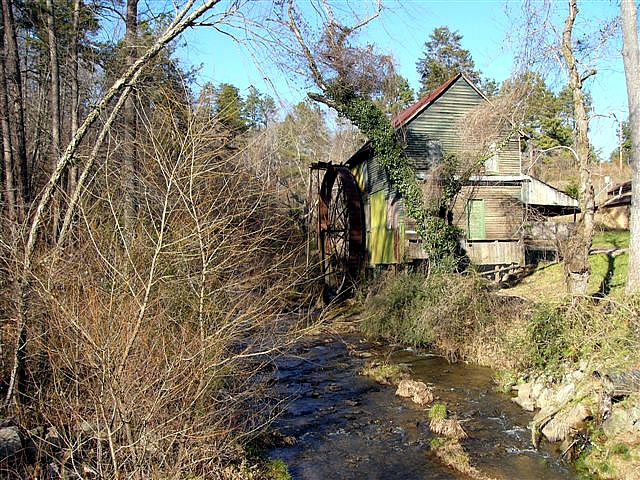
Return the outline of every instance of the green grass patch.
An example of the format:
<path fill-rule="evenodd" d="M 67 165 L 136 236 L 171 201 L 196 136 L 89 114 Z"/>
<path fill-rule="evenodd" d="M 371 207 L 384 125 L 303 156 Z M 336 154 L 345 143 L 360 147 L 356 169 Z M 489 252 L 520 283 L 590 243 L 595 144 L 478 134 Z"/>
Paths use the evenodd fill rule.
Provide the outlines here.
<path fill-rule="evenodd" d="M 494 375 L 493 380 L 496 385 L 496 389 L 495 389 L 497 393 L 509 394 L 517 383 L 518 382 L 518 378 L 515 372 L 511 370 L 498 370 Z"/>
<path fill-rule="evenodd" d="M 287 464 L 283 460 L 279 459 L 270 459 L 266 464 L 266 476 L 271 480 L 292 480 Z"/>
<path fill-rule="evenodd" d="M 447 408 L 445 404 L 441 402 L 435 402 L 431 407 L 428 412 L 429 420 L 443 420 L 447 418 Z"/>
<path fill-rule="evenodd" d="M 593 248 L 628 248 L 629 244 L 630 234 L 630 230 L 607 230 L 609 231 L 604 231 L 594 234 L 592 244 Z"/>
<path fill-rule="evenodd" d="M 361 372 L 363 376 L 367 376 L 382 384 L 397 384 L 403 379 L 408 377 L 409 370 L 406 366 L 398 364 L 380 363 L 382 364 L 372 364 L 364 367 Z"/>
<path fill-rule="evenodd" d="M 541 300 L 548 301 L 561 301 L 567 296 L 564 267 L 561 263 L 540 265 L 533 274 L 523 279 L 520 283 L 513 287 L 505 289 L 506 293 L 523 297 L 537 302 Z M 599 254 L 591 255 L 589 259 L 592 270 L 587 291 L 588 295 L 609 295 L 615 298 L 619 298 L 623 295 L 628 269 L 628 253 L 625 252 L 614 257 L 606 254 Z"/>

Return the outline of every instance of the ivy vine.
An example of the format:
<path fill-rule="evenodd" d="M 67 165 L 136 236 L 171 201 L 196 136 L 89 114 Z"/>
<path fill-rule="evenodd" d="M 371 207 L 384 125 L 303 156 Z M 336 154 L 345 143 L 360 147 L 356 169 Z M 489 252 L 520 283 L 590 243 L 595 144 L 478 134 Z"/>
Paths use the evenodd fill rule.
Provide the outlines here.
<path fill-rule="evenodd" d="M 461 233 L 460 229 L 450 223 L 449 210 L 453 200 L 463 185 L 456 175 L 457 159 L 454 155 L 447 155 L 444 160 L 441 186 L 442 194 L 429 205 L 425 205 L 422 190 L 416 178 L 414 167 L 404 152 L 404 146 L 398 137 L 389 119 L 373 101 L 358 94 L 351 88 L 335 82 L 324 92 L 333 103 L 339 114 L 350 120 L 370 141 L 378 161 L 385 169 L 393 186 L 404 200 L 405 212 L 416 221 L 417 232 L 423 243 L 424 248 L 433 266 L 445 270 L 455 269 L 458 246 L 458 238 Z"/>

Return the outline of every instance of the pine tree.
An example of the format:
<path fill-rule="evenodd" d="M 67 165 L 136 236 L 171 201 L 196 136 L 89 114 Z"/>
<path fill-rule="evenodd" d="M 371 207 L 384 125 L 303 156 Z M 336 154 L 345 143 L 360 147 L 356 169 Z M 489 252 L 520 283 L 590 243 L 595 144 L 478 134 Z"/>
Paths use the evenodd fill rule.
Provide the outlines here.
<path fill-rule="evenodd" d="M 480 72 L 476 70 L 475 65 L 470 52 L 461 46 L 462 35 L 457 32 L 451 32 L 447 26 L 442 26 L 434 29 L 424 47 L 424 56 L 416 62 L 417 71 L 421 78 L 421 84 L 420 97 L 427 94 L 458 73 L 463 73 L 473 82 L 479 84 L 481 79 Z"/>
<path fill-rule="evenodd" d="M 216 98 L 216 113 L 220 121 L 231 130 L 236 133 L 240 133 L 247 130 L 247 120 L 244 116 L 244 101 L 239 93 L 238 88 L 230 84 L 225 83 L 221 83 L 218 88 Z"/>

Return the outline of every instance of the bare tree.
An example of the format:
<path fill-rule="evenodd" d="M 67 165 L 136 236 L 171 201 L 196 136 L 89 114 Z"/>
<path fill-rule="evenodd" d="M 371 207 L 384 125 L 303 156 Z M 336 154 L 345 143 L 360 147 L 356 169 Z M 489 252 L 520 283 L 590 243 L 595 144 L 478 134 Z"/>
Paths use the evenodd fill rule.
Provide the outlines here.
<path fill-rule="evenodd" d="M 119 96 L 122 101 L 117 103 L 120 109 L 133 85 L 138 81 L 144 70 L 166 46 L 186 29 L 197 24 L 200 19 L 221 0 L 205 0 L 196 6 L 196 0 L 188 0 L 176 14 L 173 20 L 151 46 L 117 79 L 87 116 L 59 158 L 39 197 L 35 210 L 27 228 L 28 234 L 21 259 L 21 271 L 17 274 L 18 292 L 16 296 L 16 342 L 8 389 L 6 397 L 6 405 L 12 404 L 16 399 L 16 385 L 21 383 L 20 374 L 23 370 L 27 344 L 27 327 L 29 323 L 28 310 L 28 302 L 33 280 L 34 256 L 42 224 L 51 210 L 53 195 L 65 171 L 75 158 L 79 145 L 99 118 L 101 113 L 107 109 L 113 99 Z M 233 5 L 230 9 L 218 16 L 215 21 L 221 22 L 234 11 L 237 6 Z M 67 218 L 77 204 L 72 201 L 67 208 Z M 85 187 L 80 182 L 75 190 Z M 6 27 L 6 9 L 5 11 L 5 29 Z M 4 5 L 8 0 L 2 0 Z"/>
<path fill-rule="evenodd" d="M 517 9 L 512 31 L 518 38 L 511 39 L 513 43 L 518 42 L 520 47 L 517 57 L 521 72 L 535 71 L 550 78 L 554 72 L 559 73 L 566 79 L 570 93 L 575 121 L 574 128 L 574 146 L 561 148 L 571 150 L 579 175 L 579 205 L 581 210 L 575 235 L 563 246 L 566 286 L 571 295 L 585 295 L 591 271 L 588 258 L 591 247 L 594 226 L 595 201 L 592 180 L 593 157 L 588 138 L 589 118 L 585 96 L 586 81 L 597 73 L 593 66 L 604 56 L 608 54 L 609 40 L 618 26 L 615 19 L 599 22 L 594 26 L 590 19 L 588 24 L 578 22 L 578 0 L 568 0 L 565 20 L 561 26 L 556 23 L 560 13 L 555 9 L 562 7 L 559 2 L 526 0 L 522 3 L 524 10 Z"/>
<path fill-rule="evenodd" d="M 626 287 L 627 294 L 634 294 L 640 291 L 640 87 L 638 83 L 640 76 L 640 50 L 638 42 L 637 23 L 637 12 L 635 0 L 621 0 L 620 4 L 621 10 L 621 19 L 623 38 L 623 54 L 629 109 L 629 120 L 632 144 L 630 162 L 632 173 L 632 200 L 630 224 L 629 266 Z"/>
<path fill-rule="evenodd" d="M 124 203 L 124 227 L 128 234 L 131 235 L 136 209 L 136 186 L 135 181 L 137 152 L 136 143 L 137 121 L 135 95 L 129 95 L 125 102 L 123 114 L 124 118 L 124 130 L 125 134 L 122 176 L 122 185 L 125 198 Z M 137 56 L 138 0 L 128 0 L 125 21 L 126 26 L 125 39 L 125 46 L 127 50 L 126 62 L 128 69 L 134 64 Z"/>
<path fill-rule="evenodd" d="M 594 228 L 595 204 L 595 197 L 591 174 L 592 161 L 588 136 L 588 119 L 583 88 L 586 80 L 596 73 L 595 69 L 581 69 L 574 54 L 574 46 L 572 42 L 572 36 L 575 20 L 578 14 L 577 0 L 569 0 L 569 12 L 565 22 L 562 38 L 562 51 L 569 80 L 568 84 L 573 96 L 573 102 L 575 122 L 575 147 L 580 175 L 580 192 L 579 199 L 581 212 L 576 235 L 571 241 L 566 251 L 565 268 L 568 291 L 573 295 L 585 295 L 591 270 L 588 258 L 591 247 Z"/>
<path fill-rule="evenodd" d="M 73 8 L 72 25 L 71 50 L 71 73 L 70 77 L 71 87 L 70 126 L 71 136 L 73 137 L 77 131 L 78 127 L 80 114 L 79 109 L 79 51 L 78 44 L 80 33 L 79 29 L 80 23 L 80 13 L 82 6 L 82 0 L 74 0 Z M 69 170 L 68 194 L 71 195 L 75 188 L 78 177 L 78 168 L 75 162 Z"/>
<path fill-rule="evenodd" d="M 14 165 L 12 148 L 8 106 L 7 89 L 4 64 L 4 24 L 0 25 L 0 116 L 2 135 L 3 159 L 5 187 L 5 200 L 9 222 L 16 222 L 16 195 L 14 175 Z M 0 3 L 0 10 L 2 6 Z"/>
<path fill-rule="evenodd" d="M 50 108 L 51 140 L 50 159 L 51 171 L 53 171 L 60 153 L 61 143 L 61 126 L 60 103 L 60 84 L 59 63 L 56 30 L 54 5 L 52 0 L 46 0 L 46 26 L 48 42 L 50 73 L 49 108 Z M 52 223 L 53 237 L 57 234 L 60 215 L 60 194 L 56 194 L 53 200 Z"/>

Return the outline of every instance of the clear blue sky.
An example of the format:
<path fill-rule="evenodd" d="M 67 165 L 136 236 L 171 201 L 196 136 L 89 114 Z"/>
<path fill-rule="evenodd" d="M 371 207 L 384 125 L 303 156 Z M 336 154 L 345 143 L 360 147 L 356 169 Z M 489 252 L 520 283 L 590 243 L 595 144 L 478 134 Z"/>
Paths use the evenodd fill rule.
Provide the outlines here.
<path fill-rule="evenodd" d="M 478 69 L 487 77 L 503 82 L 513 71 L 513 50 L 510 38 L 512 23 L 506 11 L 517 12 L 520 2 L 488 1 L 463 1 L 405 0 L 390 3 L 384 13 L 361 33 L 361 41 L 373 43 L 383 52 L 392 54 L 397 62 L 399 73 L 407 78 L 416 91 L 420 83 L 415 67 L 416 60 L 422 55 L 424 43 L 434 28 L 445 25 L 463 35 L 462 46 L 470 51 Z M 212 82 L 216 83 L 225 82 L 234 84 L 245 93 L 250 85 L 274 97 L 285 107 L 305 97 L 305 84 L 290 73 L 283 73 L 276 69 L 272 52 L 262 52 L 256 58 L 228 37 L 212 28 L 205 27 L 190 31 L 185 38 L 187 44 L 178 52 L 187 65 L 202 65 L 198 83 Z M 594 113 L 605 115 L 614 113 L 620 118 L 627 119 L 626 89 L 622 61 L 620 55 L 620 38 L 615 37 L 607 61 L 598 65 L 599 73 L 587 81 L 593 100 Z M 590 125 L 590 139 L 603 158 L 607 159 L 617 144 L 615 122 L 608 118 L 595 118 Z M 607 18 L 613 18 L 618 12 L 618 2 L 610 0 L 579 1 L 581 24 L 587 28 Z M 270 2 L 257 2 L 258 6 L 266 6 Z M 351 6 L 358 6 L 358 0 L 353 0 Z"/>

